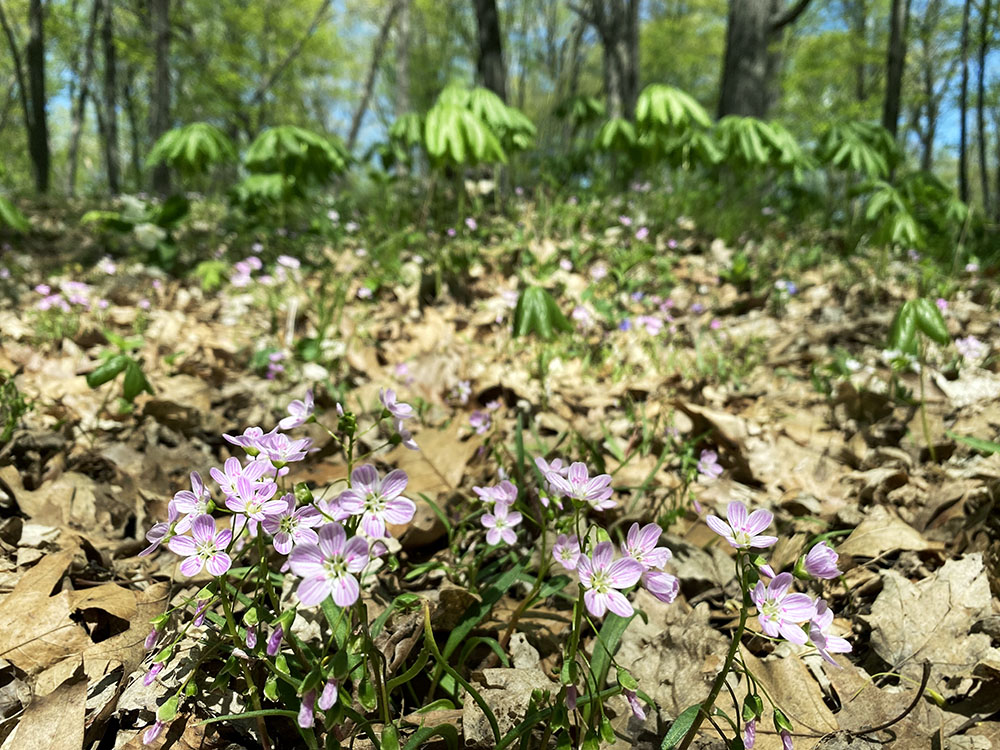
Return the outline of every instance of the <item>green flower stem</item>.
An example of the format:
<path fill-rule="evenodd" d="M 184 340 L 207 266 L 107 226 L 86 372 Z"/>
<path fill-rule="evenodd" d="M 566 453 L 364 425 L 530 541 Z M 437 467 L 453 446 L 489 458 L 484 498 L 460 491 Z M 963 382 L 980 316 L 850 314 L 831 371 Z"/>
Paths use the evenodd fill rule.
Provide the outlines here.
<path fill-rule="evenodd" d="M 697 716 L 677 750 L 686 750 L 692 743 L 704 720 L 710 713 L 730 671 L 744 632 L 750 606 L 749 593 L 744 586 L 743 594 L 743 602 L 741 607 L 739 624 L 734 634 L 723 666 L 716 678 L 709 695 L 702 704 Z M 742 557 L 738 567 L 740 584 L 744 585 Z"/>
<path fill-rule="evenodd" d="M 228 627 L 235 647 L 240 641 L 228 595 L 220 583 L 220 597 Z M 237 659 L 248 687 L 251 704 L 255 711 L 263 710 L 256 684 L 245 662 L 241 659 Z M 271 744 L 267 733 L 264 715 L 257 715 L 257 724 L 263 750 L 270 750 Z"/>

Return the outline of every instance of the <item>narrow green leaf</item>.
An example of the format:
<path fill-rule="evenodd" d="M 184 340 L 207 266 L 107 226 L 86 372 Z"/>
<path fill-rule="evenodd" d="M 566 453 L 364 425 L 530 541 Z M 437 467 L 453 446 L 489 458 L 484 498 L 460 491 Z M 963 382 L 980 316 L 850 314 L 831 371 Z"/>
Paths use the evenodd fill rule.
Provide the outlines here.
<path fill-rule="evenodd" d="M 701 708 L 701 704 L 694 704 L 683 711 L 673 723 L 661 742 L 661 750 L 673 750 L 687 733 L 693 724 Z"/>
<path fill-rule="evenodd" d="M 110 358 L 86 376 L 86 381 L 89 387 L 94 388 L 98 387 L 112 380 L 125 369 L 131 360 L 127 355 L 119 354 Z"/>

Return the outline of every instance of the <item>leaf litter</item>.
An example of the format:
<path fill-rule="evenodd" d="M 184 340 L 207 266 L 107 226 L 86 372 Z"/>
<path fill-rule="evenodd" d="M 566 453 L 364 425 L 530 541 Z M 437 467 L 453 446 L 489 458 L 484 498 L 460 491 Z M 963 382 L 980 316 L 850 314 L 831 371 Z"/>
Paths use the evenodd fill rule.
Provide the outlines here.
<path fill-rule="evenodd" d="M 401 539 L 407 554 L 445 560 L 438 510 L 471 495 L 471 487 L 494 479 L 496 452 L 510 451 L 519 415 L 532 453 L 604 462 L 637 499 L 619 526 L 677 502 L 683 483 L 656 458 L 664 436 L 643 437 L 638 415 L 718 450 L 726 475 L 692 488 L 703 512 L 717 512 L 735 498 L 772 510 L 784 534 L 800 541 L 828 531 L 847 568 L 843 579 L 823 585 L 856 649 L 839 669 L 758 637 L 745 638 L 741 655 L 797 725 L 796 747 L 928 746 L 1000 750 L 996 719 L 1000 706 L 1000 552 L 996 504 L 1000 483 L 1000 456 L 982 456 L 948 434 L 998 439 L 997 373 L 987 369 L 933 372 L 926 402 L 939 460 L 928 457 L 916 410 L 887 396 L 884 377 L 864 368 L 833 381 L 828 396 L 808 385 L 834 346 L 846 346 L 858 361 L 877 362 L 892 310 L 908 293 L 890 284 L 878 310 L 863 283 L 816 273 L 783 312 L 727 284 L 712 287 L 729 248 L 717 243 L 709 255 L 691 255 L 675 267 L 674 301 L 712 303 L 736 357 L 752 357 L 740 343 L 762 340 L 739 381 L 709 376 L 688 344 L 706 330 L 707 316 L 689 315 L 674 337 L 653 342 L 613 331 L 603 337 L 613 356 L 589 368 L 565 351 L 550 360 L 544 385 L 535 372 L 542 345 L 529 339 L 510 342 L 510 280 L 487 266 L 472 275 L 468 300 L 422 304 L 418 277 L 375 305 L 349 304 L 340 323 L 341 370 L 328 373 L 354 382 L 351 398 L 370 406 L 385 383 L 427 404 L 415 453 L 400 447 L 377 455 L 380 463 L 407 469 L 420 508 Z M 196 592 L 165 554 L 141 562 L 142 535 L 192 470 L 203 471 L 229 455 L 217 435 L 276 420 L 300 383 L 271 383 L 246 369 L 253 333 L 236 325 L 254 300 L 206 295 L 187 282 L 169 282 L 159 307 L 151 311 L 141 352 L 155 395 L 140 395 L 134 412 L 111 416 L 101 393 L 88 389 L 82 376 L 95 367 L 100 338 L 93 322 L 58 347 L 36 349 L 24 304 L 1 310 L 0 365 L 18 373 L 15 383 L 37 403 L 0 454 L 0 588 L 0 747 L 86 748 L 140 746 L 140 730 L 151 722 L 162 687 L 141 685 L 149 620 L 178 598 Z M 632 717 L 623 701 L 612 704 L 621 747 L 657 747 L 671 720 L 708 693 L 733 625 L 735 583 L 730 555 L 688 509 L 665 534 L 682 587 L 677 602 L 667 607 L 641 591 L 634 597 L 639 616 L 623 637 L 616 656 L 656 704 L 643 723 Z M 546 600 L 527 611 L 507 644 L 513 665 L 482 668 L 471 675 L 506 730 L 523 718 L 530 690 L 556 691 L 559 667 L 553 656 L 565 611 Z M 252 746 L 252 725 L 230 732 L 197 723 L 214 714 L 244 711 L 242 697 L 232 693 L 185 713 L 167 739 L 173 747 Z M 480 599 L 432 571 L 401 585 L 434 603 L 435 628 L 449 628 Z M 491 733 L 474 701 L 461 710 L 443 710 L 439 719 L 460 726 L 465 743 L 489 747 Z M 526 590 L 512 588 L 475 632 L 499 638 Z M 389 620 L 384 648 L 404 663 L 418 633 L 398 615 Z M 332 449 L 308 467 L 317 493 L 346 476 Z M 949 320 L 953 335 L 988 318 L 986 309 L 965 297 Z M 889 733 L 866 730 L 897 717 L 912 701 L 927 663 L 930 675 L 924 694 Z M 497 400 L 489 435 L 476 435 L 467 418 Z M 589 284 L 580 272 L 561 272 L 566 294 L 580 294 Z M 107 318 L 126 328 L 135 318 L 134 307 L 115 304 Z M 459 405 L 450 393 L 462 381 L 472 381 L 472 400 Z M 778 734 L 760 727 L 757 748 L 779 748 Z M 718 705 L 731 715 L 739 710 L 724 693 Z M 563 245 L 546 239 L 538 248 L 556 254 Z M 410 716 L 415 724 L 435 721 L 432 715 Z M 299 334 L 316 334 L 293 317 Z M 719 744 L 705 731 L 703 746 Z"/>

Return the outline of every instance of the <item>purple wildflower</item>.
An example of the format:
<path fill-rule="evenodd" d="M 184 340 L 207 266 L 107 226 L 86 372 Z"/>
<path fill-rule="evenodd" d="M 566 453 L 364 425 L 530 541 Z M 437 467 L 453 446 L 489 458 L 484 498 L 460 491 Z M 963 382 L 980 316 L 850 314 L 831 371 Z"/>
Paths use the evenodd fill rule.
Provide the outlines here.
<path fill-rule="evenodd" d="M 656 598 L 665 603 L 672 603 L 676 598 L 679 592 L 679 580 L 674 576 L 666 572 L 654 570 L 646 570 L 641 577 L 641 585 Z"/>
<path fill-rule="evenodd" d="M 633 523 L 628 531 L 625 543 L 622 548 L 623 554 L 639 563 L 645 570 L 660 569 L 671 559 L 672 555 L 669 549 L 657 546 L 663 530 L 658 525 L 651 523 L 640 528 L 639 523 Z"/>
<path fill-rule="evenodd" d="M 153 664 L 146 674 L 143 679 L 143 685 L 147 687 L 153 683 L 158 675 L 163 669 L 165 665 L 163 662 L 159 662 Z"/>
<path fill-rule="evenodd" d="M 342 607 L 352 606 L 360 595 L 360 586 L 354 574 L 362 571 L 369 561 L 368 543 L 361 537 L 356 536 L 348 540 L 343 525 L 332 523 L 319 528 L 318 543 L 305 543 L 297 546 L 290 554 L 289 561 L 292 572 L 303 579 L 296 591 L 299 599 L 304 606 L 313 606 L 332 596 L 334 603 Z"/>
<path fill-rule="evenodd" d="M 407 498 L 400 496 L 406 487 L 408 480 L 406 472 L 399 469 L 393 470 L 380 480 L 376 468 L 366 464 L 354 469 L 351 475 L 351 488 L 342 492 L 338 499 L 339 506 L 350 515 L 361 515 L 361 528 L 369 537 L 376 539 L 387 535 L 386 523 L 401 525 L 410 521 L 415 513 L 416 507 L 415 503 Z"/>
<path fill-rule="evenodd" d="M 483 434 L 489 430 L 492 425 L 492 419 L 489 413 L 479 410 L 475 410 L 469 417 L 469 425 L 474 428 L 476 434 Z"/>
<path fill-rule="evenodd" d="M 231 559 L 225 551 L 232 539 L 232 531 L 228 529 L 216 531 L 215 522 L 212 516 L 206 514 L 195 517 L 191 529 L 192 537 L 182 536 L 173 536 L 167 545 L 171 551 L 186 558 L 180 565 L 180 573 L 189 577 L 196 575 L 205 567 L 212 576 L 220 576 L 226 573 L 231 565 Z"/>
<path fill-rule="evenodd" d="M 322 692 L 319 698 L 318 703 L 319 708 L 324 711 L 328 710 L 336 703 L 339 692 L 339 684 L 338 680 L 334 678 L 330 678 L 325 684 Z"/>
<path fill-rule="evenodd" d="M 581 553 L 579 542 L 576 535 L 568 536 L 564 534 L 560 534 L 557 538 L 556 542 L 552 550 L 553 557 L 558 564 L 569 570 L 576 569 Z"/>
<path fill-rule="evenodd" d="M 619 589 L 631 588 L 640 578 L 644 569 L 639 563 L 628 557 L 613 560 L 613 545 L 609 542 L 603 542 L 596 545 L 592 556 L 581 555 L 576 565 L 581 585 L 585 588 L 584 600 L 588 611 L 595 617 L 602 617 L 608 610 L 623 617 L 630 617 L 634 611 L 631 605 Z"/>
<path fill-rule="evenodd" d="M 774 545 L 777 541 L 777 537 L 759 534 L 772 523 L 773 516 L 769 511 L 762 509 L 756 510 L 748 516 L 746 508 L 741 502 L 730 502 L 727 508 L 728 524 L 712 514 L 706 517 L 706 522 L 714 532 L 724 537 L 736 549 L 765 548 Z"/>
<path fill-rule="evenodd" d="M 230 457 L 225 461 L 223 470 L 213 467 L 210 471 L 210 475 L 227 497 L 236 497 L 239 493 L 238 481 L 242 478 L 252 483 L 257 483 L 272 467 L 265 461 L 250 461 L 245 468 L 238 458 Z"/>
<path fill-rule="evenodd" d="M 313 689 L 306 692 L 302 697 L 300 709 L 298 716 L 298 725 L 305 730 L 314 727 L 314 706 L 316 698 L 316 691 Z"/>
<path fill-rule="evenodd" d="M 756 719 L 748 720 L 745 725 L 743 741 L 745 750 L 752 750 L 755 744 L 756 738 Z"/>
<path fill-rule="evenodd" d="M 190 529 L 193 519 L 208 512 L 208 506 L 211 496 L 198 472 L 194 471 L 190 473 L 191 490 L 183 490 L 176 492 L 171 503 L 178 513 L 186 514 L 177 524 L 176 533 L 185 533 Z"/>
<path fill-rule="evenodd" d="M 647 718 L 641 702 L 638 698 L 637 694 L 633 691 L 626 689 L 623 692 L 634 716 L 642 722 Z"/>
<path fill-rule="evenodd" d="M 829 653 L 849 653 L 853 650 L 851 644 L 843 638 L 831 635 L 827 632 L 832 624 L 834 616 L 825 601 L 821 599 L 816 602 L 815 609 L 815 615 L 811 620 L 809 626 L 809 639 L 823 658 L 829 663 L 835 666 L 840 667 Z"/>
<path fill-rule="evenodd" d="M 272 463 L 280 467 L 287 463 L 303 460 L 311 448 L 313 441 L 309 438 L 304 438 L 293 440 L 286 435 L 273 431 L 261 438 L 259 445 L 260 455 L 266 457 Z"/>
<path fill-rule="evenodd" d="M 814 578 L 823 579 L 831 579 L 839 577 L 841 573 L 837 566 L 839 555 L 824 541 L 814 546 L 804 557 L 803 566 L 805 573 Z"/>
<path fill-rule="evenodd" d="M 495 504 L 511 505 L 516 501 L 518 493 L 517 487 L 513 483 L 508 480 L 503 480 L 498 485 L 485 487 L 474 486 L 473 489 L 482 502 L 489 504 Z"/>
<path fill-rule="evenodd" d="M 293 400 L 287 407 L 290 416 L 284 418 L 279 421 L 278 427 L 283 430 L 289 430 L 303 425 L 310 421 L 313 415 L 314 409 L 314 398 L 312 389 L 307 389 L 304 400 Z"/>
<path fill-rule="evenodd" d="M 236 485 L 237 493 L 226 498 L 226 506 L 235 513 L 241 513 L 258 522 L 264 521 L 268 516 L 279 514 L 285 509 L 286 503 L 280 499 L 271 499 L 277 491 L 277 484 L 270 482 L 259 484 L 252 484 L 244 475 L 237 479 Z"/>
<path fill-rule="evenodd" d="M 166 726 L 166 723 L 158 720 L 156 722 L 145 730 L 142 737 L 142 744 L 149 745 L 156 741 L 162 733 Z"/>
<path fill-rule="evenodd" d="M 565 478 L 555 471 L 545 475 L 552 489 L 567 497 L 579 502 L 586 502 L 595 510 L 603 510 L 614 507 L 618 504 L 610 498 L 613 493 L 610 474 L 601 474 L 591 478 L 586 465 L 580 462 L 573 462 Z"/>
<path fill-rule="evenodd" d="M 310 506 L 297 507 L 293 493 L 287 493 L 277 501 L 285 504 L 281 511 L 270 515 L 263 519 L 262 525 L 267 532 L 273 536 L 273 545 L 276 551 L 284 555 L 289 554 L 294 544 L 307 543 L 314 543 L 318 542 L 318 535 L 312 528 L 324 523 L 320 513 L 314 508 Z"/>
<path fill-rule="evenodd" d="M 697 468 L 700 473 L 705 476 L 714 479 L 718 478 L 723 473 L 723 469 L 718 463 L 718 455 L 715 451 L 707 450 L 703 450 L 700 455 L 700 458 L 697 464 Z"/>
<path fill-rule="evenodd" d="M 786 730 L 782 729 L 780 732 L 780 736 L 782 743 L 782 750 L 793 750 L 793 742 L 790 733 Z M 916 255 L 915 259 L 919 260 L 919 254 L 916 254 L 914 250 L 910 250 L 910 253 Z"/>
<path fill-rule="evenodd" d="M 283 627 L 279 624 L 274 629 L 269 637 L 266 647 L 266 654 L 271 657 L 275 656 L 278 652 L 283 638 Z"/>
<path fill-rule="evenodd" d="M 404 420 L 414 417 L 415 413 L 411 405 L 397 401 L 396 393 L 394 389 L 380 389 L 379 394 L 379 398 L 386 411 L 396 419 Z"/>
<path fill-rule="evenodd" d="M 147 636 L 144 642 L 144 649 L 148 651 L 154 647 L 158 639 L 159 635 L 157 630 L 154 626 L 150 632 Z"/>
<path fill-rule="evenodd" d="M 259 443 L 265 434 L 261 427 L 253 426 L 246 429 L 241 435 L 233 436 L 226 434 L 222 436 L 227 442 L 244 448 L 249 455 L 256 456 L 260 451 Z"/>
<path fill-rule="evenodd" d="M 494 506 L 491 513 L 484 514 L 481 519 L 482 525 L 488 529 L 486 537 L 487 543 L 491 545 L 498 545 L 501 540 L 506 544 L 510 545 L 516 543 L 516 533 L 513 527 L 519 524 L 522 519 L 522 514 L 516 511 L 511 511 L 510 506 L 504 503 L 498 502 Z"/>
<path fill-rule="evenodd" d="M 171 525 L 176 521 L 179 516 L 179 510 L 175 502 L 168 503 L 168 521 L 154 524 L 147 532 L 145 536 L 150 545 L 141 551 L 137 556 L 144 557 L 149 555 L 157 549 L 169 533 Z M 184 533 L 179 528 L 180 524 L 178 524 L 178 529 L 179 533 Z"/>
<path fill-rule="evenodd" d="M 807 635 L 799 625 L 810 620 L 816 615 L 816 607 L 809 596 L 799 593 L 789 593 L 793 578 L 788 572 L 777 575 L 766 587 L 762 581 L 758 582 L 751 596 L 758 609 L 758 620 L 764 633 L 772 637 L 783 637 L 790 642 L 802 645 L 807 642 Z"/>

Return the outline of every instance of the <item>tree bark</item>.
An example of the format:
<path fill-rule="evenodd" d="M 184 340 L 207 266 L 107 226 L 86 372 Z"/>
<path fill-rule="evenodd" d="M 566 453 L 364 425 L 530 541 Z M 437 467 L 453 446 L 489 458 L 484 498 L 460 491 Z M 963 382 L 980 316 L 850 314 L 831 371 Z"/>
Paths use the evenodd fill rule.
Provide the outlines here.
<path fill-rule="evenodd" d="M 132 176 L 132 183 L 138 190 L 142 183 L 142 168 L 141 141 L 138 114 L 135 101 L 134 84 L 136 73 L 132 64 L 127 64 L 125 68 L 125 78 L 123 88 L 124 108 L 129 128 L 130 152 L 129 157 L 130 169 Z"/>
<path fill-rule="evenodd" d="M 102 42 L 104 57 L 104 73 L 103 94 L 104 124 L 103 128 L 105 159 L 109 191 L 113 196 L 121 191 L 120 168 L 120 151 L 118 126 L 117 81 L 117 51 L 114 35 L 114 0 L 103 0 Z"/>
<path fill-rule="evenodd" d="M 602 43 L 604 87 L 608 116 L 632 120 L 638 95 L 639 51 L 639 21 L 641 0 L 591 0 L 586 7 L 569 6 L 582 18 L 595 29 Z"/>
<path fill-rule="evenodd" d="M 4 11 L 3 0 L 0 0 L 0 22 L 8 42 L 12 56 L 19 97 L 22 109 L 26 136 L 30 143 L 32 128 L 32 110 L 29 98 L 29 91 L 18 41 Z"/>
<path fill-rule="evenodd" d="M 969 199 L 968 168 L 967 139 L 968 141 L 967 126 L 968 92 L 969 73 L 968 58 L 969 26 L 971 0 L 966 0 L 963 4 L 963 14 L 960 43 L 961 79 L 959 98 L 959 143 L 958 186 L 959 196 L 962 201 L 967 203 Z"/>
<path fill-rule="evenodd" d="M 412 110 L 410 65 L 411 5 L 411 0 L 403 0 L 398 22 L 396 28 L 396 88 L 395 113 L 397 117 L 408 113 Z"/>
<path fill-rule="evenodd" d="M 477 69 L 478 78 L 482 85 L 496 94 L 505 102 L 507 101 L 506 80 L 506 70 L 503 57 L 503 45 L 496 0 L 474 0 L 478 34 L 478 46 Z"/>
<path fill-rule="evenodd" d="M 79 76 L 79 91 L 73 105 L 71 116 L 70 136 L 68 150 L 68 178 L 67 191 L 69 196 L 75 196 L 77 177 L 79 146 L 86 114 L 86 105 L 90 92 L 90 82 L 94 65 L 94 50 L 97 27 L 101 12 L 101 0 L 94 0 L 84 50 L 83 68 Z"/>
<path fill-rule="evenodd" d="M 313 36 L 320 26 L 332 0 L 322 0 L 307 30 L 296 42 L 284 57 L 257 88 L 250 98 L 251 104 L 260 103 L 264 96 L 274 85 L 287 68 L 301 52 L 308 40 Z"/>
<path fill-rule="evenodd" d="M 985 70 L 990 38 L 990 28 L 991 0 L 983 0 L 983 5 L 981 10 L 977 78 L 977 147 L 984 215 L 991 215 L 991 199 L 987 161 L 987 142 L 985 128 Z"/>
<path fill-rule="evenodd" d="M 26 58 L 31 108 L 31 126 L 29 132 L 29 151 L 34 168 L 36 189 L 41 194 L 48 192 L 50 172 L 50 155 L 47 124 L 45 78 L 44 13 L 43 0 L 31 0 L 29 4 L 29 38 L 26 50 Z"/>
<path fill-rule="evenodd" d="M 346 145 L 348 151 L 352 151 L 356 142 L 364 116 L 367 110 L 373 92 L 379 66 L 387 44 L 394 19 L 403 4 L 403 0 L 395 0 L 389 8 L 379 30 L 373 50 L 368 72 L 363 89 L 362 97 L 353 115 Z"/>
<path fill-rule="evenodd" d="M 890 20 L 890 36 L 887 49 L 886 78 L 886 90 L 883 105 L 882 126 L 896 138 L 901 102 L 903 76 L 905 68 L 907 27 L 909 22 L 910 0 L 892 0 Z"/>
<path fill-rule="evenodd" d="M 807 8 L 810 0 L 799 0 L 785 10 L 771 0 L 730 0 L 718 113 L 719 118 L 728 115 L 736 115 L 766 118 L 774 97 L 774 78 L 780 66 L 780 58 L 771 49 L 771 44 L 780 39 L 783 29 L 795 22 Z"/>
<path fill-rule="evenodd" d="M 155 66 L 151 102 L 150 125 L 150 135 L 154 142 L 169 129 L 170 115 L 170 80 L 169 57 L 170 26 L 169 21 L 169 0 L 150 0 L 151 29 L 153 38 Z M 152 178 L 152 188 L 154 192 L 164 195 L 170 191 L 170 174 L 166 165 L 161 164 L 154 168 Z"/>

